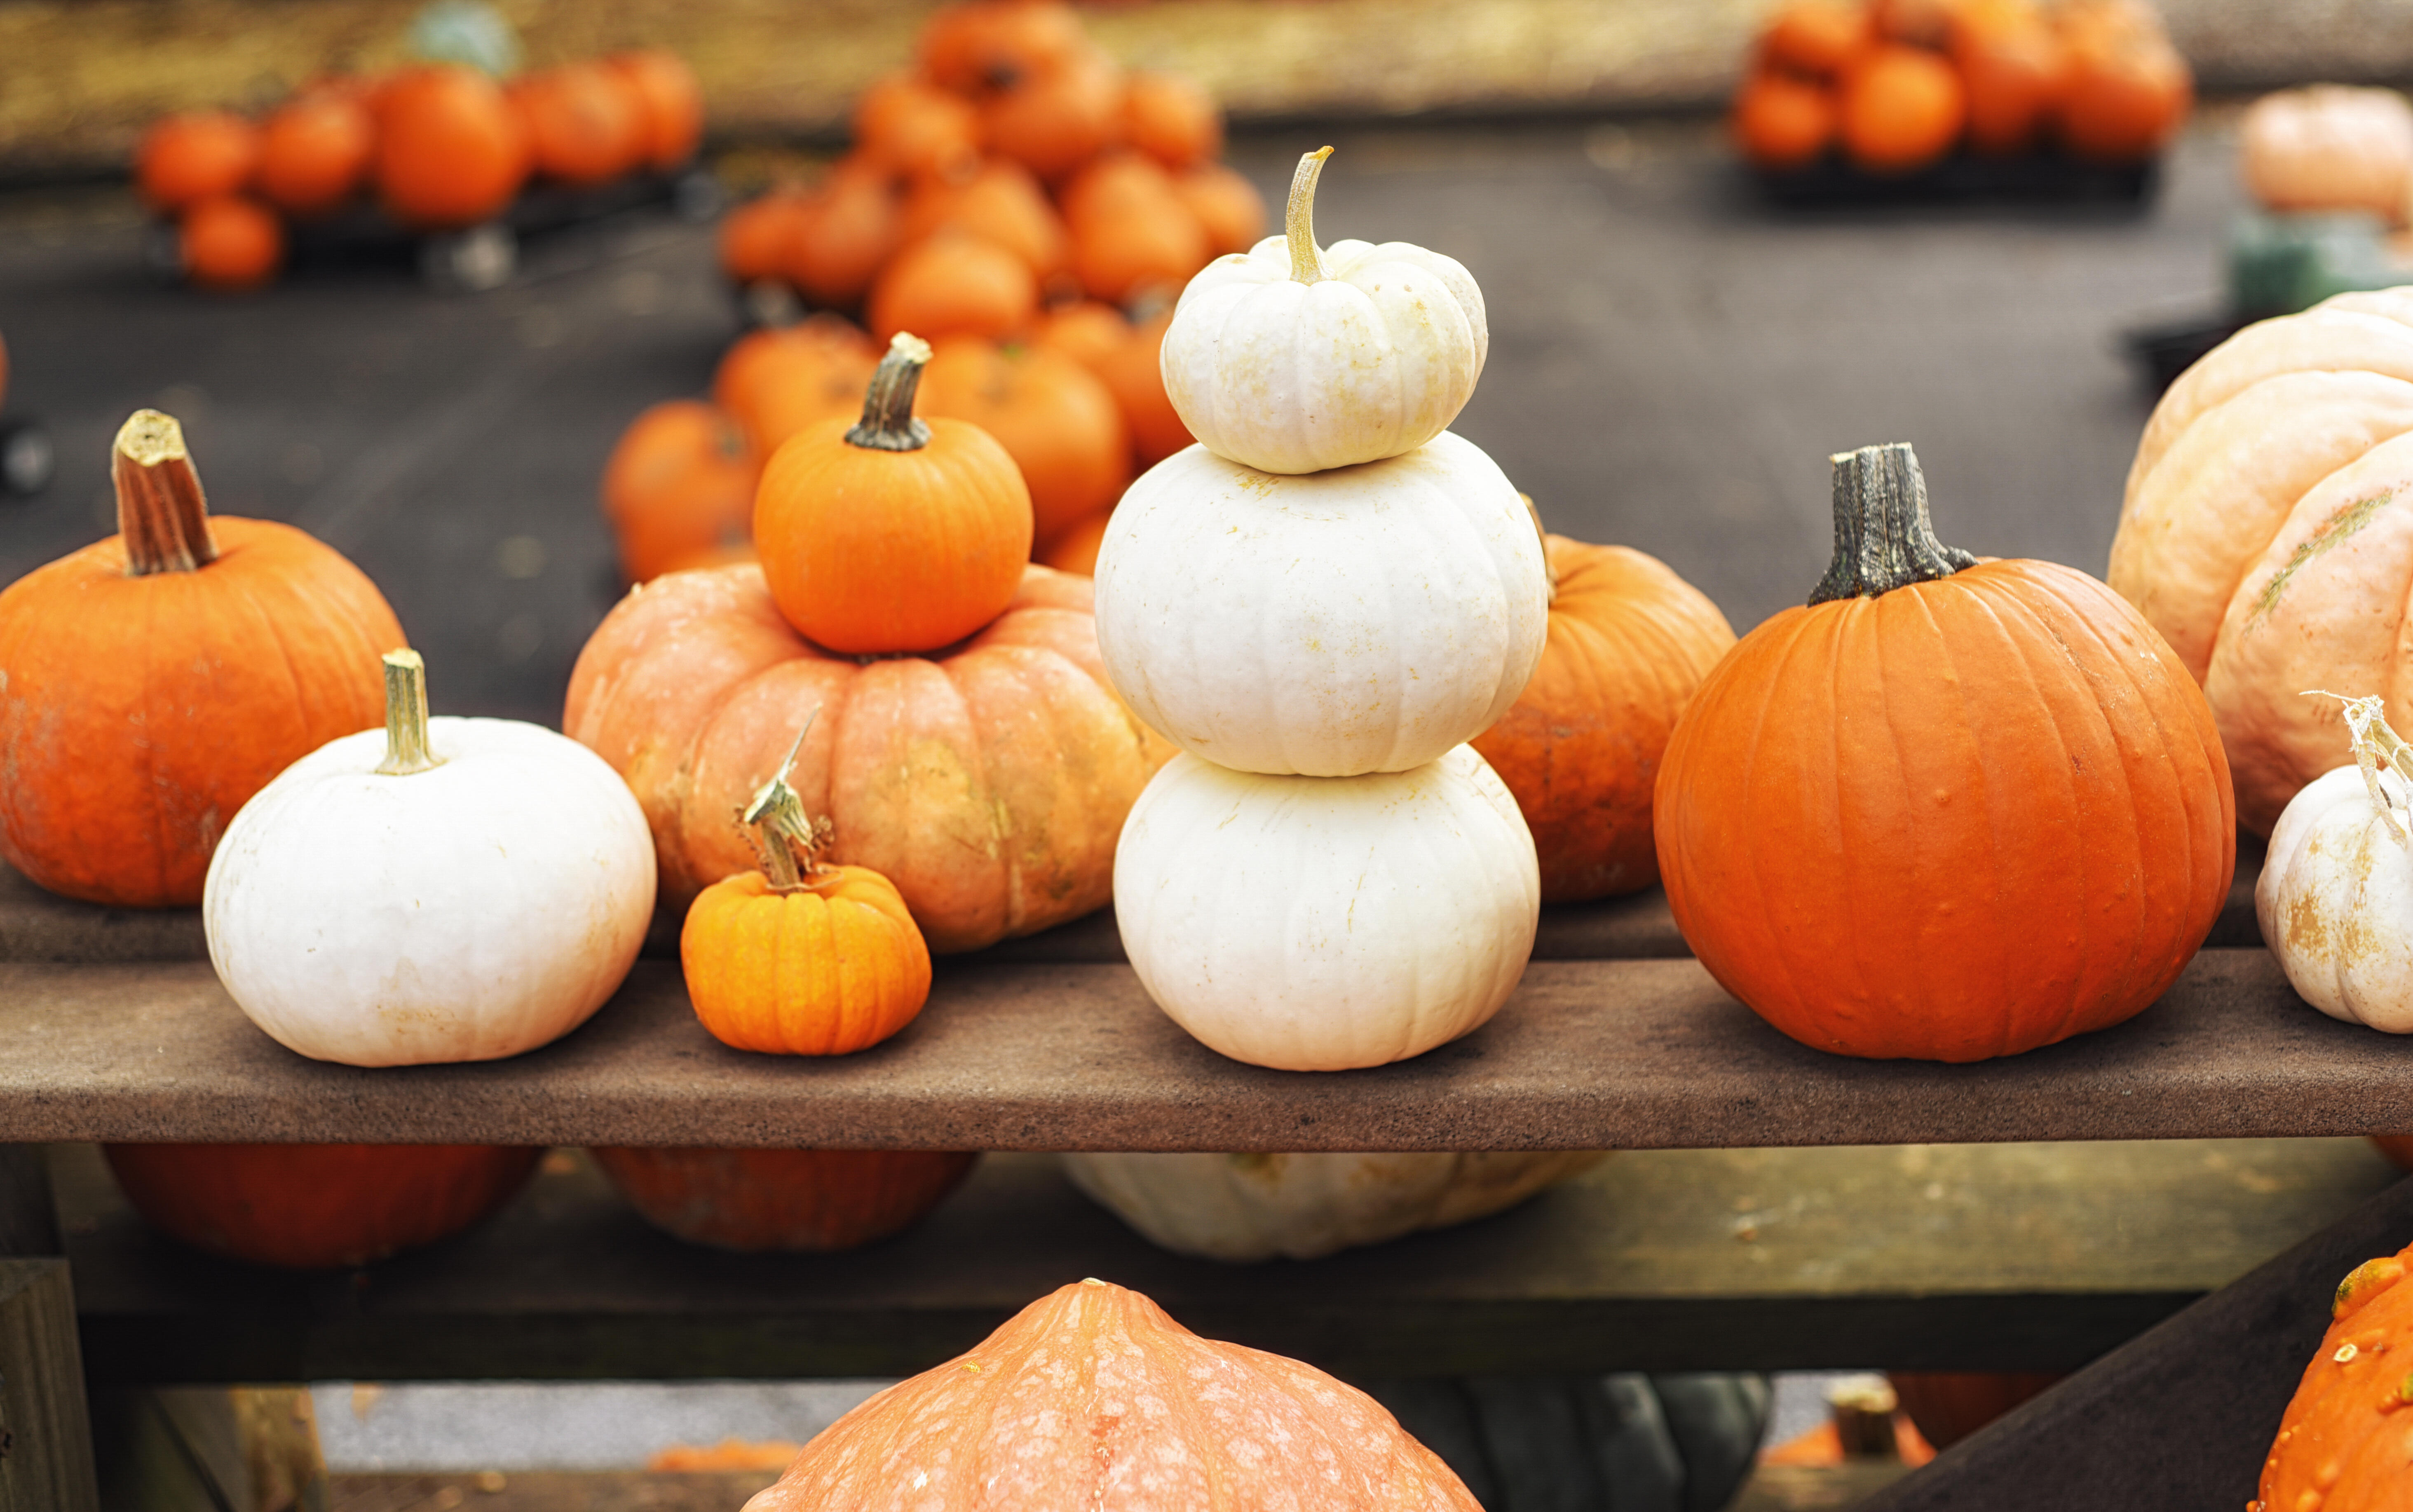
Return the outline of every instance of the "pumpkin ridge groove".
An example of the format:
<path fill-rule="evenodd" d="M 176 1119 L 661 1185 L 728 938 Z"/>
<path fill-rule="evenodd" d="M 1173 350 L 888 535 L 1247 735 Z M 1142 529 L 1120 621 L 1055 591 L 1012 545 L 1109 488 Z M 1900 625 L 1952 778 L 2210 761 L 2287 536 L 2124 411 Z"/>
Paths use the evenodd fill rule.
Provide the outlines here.
<path fill-rule="evenodd" d="M 1784 937 L 1771 910 L 1756 848 L 1746 848 L 1755 908 L 1776 963 L 1797 1012 L 1810 1007 Z M 1747 749 L 1750 752 L 1739 788 L 1747 795 L 1756 797 L 1755 772 L 1770 709 L 1784 682 L 1783 671 L 1798 653 L 1810 627 L 1809 615 L 1798 616 L 1789 637 L 1777 657 L 1778 675 L 1768 680 L 1760 706 L 1753 719 L 1753 734 Z M 1834 823 L 1840 828 L 1841 820 L 1839 793 Z"/>

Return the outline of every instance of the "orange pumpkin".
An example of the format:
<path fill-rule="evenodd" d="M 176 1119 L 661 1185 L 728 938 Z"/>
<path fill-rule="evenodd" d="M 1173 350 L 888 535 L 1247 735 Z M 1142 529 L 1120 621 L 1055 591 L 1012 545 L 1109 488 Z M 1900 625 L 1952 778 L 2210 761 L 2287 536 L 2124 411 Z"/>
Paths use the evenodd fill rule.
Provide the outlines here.
<path fill-rule="evenodd" d="M 1367 1509 L 1478 1512 L 1478 1503 L 1439 1458 L 1412 1439 L 1374 1400 L 1299 1361 L 1192 1335 L 1144 1296 L 1093 1279 L 1066 1286 L 1028 1307 L 969 1353 L 881 1392 L 816 1436 L 774 1486 L 748 1504 L 751 1512 L 910 1506 L 973 1512 L 1082 1507 Z"/>
<path fill-rule="evenodd" d="M 510 204 L 530 171 L 526 129 L 499 89 L 483 74 L 460 65 L 438 64 L 409 70 L 389 82 L 377 94 L 377 144 L 375 177 L 378 192 L 390 214 L 407 225 L 432 230 L 464 227 L 490 219 Z"/>
<path fill-rule="evenodd" d="M 1171 184 L 1177 198 L 1192 213 L 1206 234 L 1210 257 L 1248 251 L 1266 233 L 1266 215 L 1264 200 L 1251 183 L 1233 169 L 1219 163 L 1204 163 L 1175 175 Z"/>
<path fill-rule="evenodd" d="M 1063 190 L 1062 208 L 1073 238 L 1075 273 L 1090 298 L 1125 304 L 1151 291 L 1175 295 L 1211 257 L 1206 230 L 1182 201 L 1167 173 L 1149 157 L 1124 151 L 1102 158 L 1082 170 Z"/>
<path fill-rule="evenodd" d="M 2123 1021 L 2159 998 L 2193 956 L 2222 909 L 2233 871 L 2236 819 L 2228 766 L 2209 706 L 2184 667 L 2132 607 L 2095 580 L 2054 563 L 1977 560 L 1936 542 L 1911 449 L 1896 445 L 1836 457 L 1836 558 L 1807 606 L 1779 613 L 1739 643 L 1707 676 L 1669 737 L 1655 792 L 1653 835 L 1670 907 L 1698 958 L 1721 985 L 1781 1030 L 1812 1046 L 1856 1056 L 1963 1061 L 2011 1054 Z"/>
<path fill-rule="evenodd" d="M 2403 1169 L 2413 1171 L 2413 1136 L 2401 1135 L 2372 1135 L 2371 1141 L 2391 1163 Z"/>
<path fill-rule="evenodd" d="M 1729 126 L 1737 147 L 1751 163 L 1767 170 L 1782 170 L 1802 166 L 1821 156 L 1837 137 L 1838 112 L 1834 93 L 1825 86 L 1783 72 L 1765 72 L 1751 79 L 1737 96 Z"/>
<path fill-rule="evenodd" d="M 331 89 L 303 94 L 271 114 L 262 128 L 256 183 L 260 195 L 286 214 L 303 218 L 325 215 L 345 203 L 365 183 L 375 150 L 375 125 L 368 109 L 355 96 Z"/>
<path fill-rule="evenodd" d="M 851 120 L 856 151 L 896 176 L 914 178 L 968 174 L 976 169 L 979 158 L 978 112 L 968 100 L 909 74 L 891 74 L 873 82 L 858 100 Z"/>
<path fill-rule="evenodd" d="M 789 623 L 818 645 L 841 653 L 880 654 L 933 650 L 957 642 L 995 618 L 1014 597 L 1033 533 L 1031 497 L 1010 454 L 980 427 L 955 419 L 916 419 L 914 398 L 932 348 L 910 334 L 899 334 L 871 379 L 859 422 L 824 421 L 788 439 L 767 464 L 755 500 L 754 535 L 771 593 Z"/>
<path fill-rule="evenodd" d="M 1181 75 L 1137 71 L 1128 76 L 1119 133 L 1124 142 L 1177 171 L 1202 165 L 1219 156 L 1223 142 L 1223 119 L 1211 96 L 1192 80 Z"/>
<path fill-rule="evenodd" d="M 1941 49 L 1947 44 L 1955 12 L 1967 0 L 1872 0 L 1871 14 L 1877 35 L 1889 40 L 1923 48 Z"/>
<path fill-rule="evenodd" d="M 790 437 L 819 420 L 859 412 L 864 391 L 879 363 L 880 349 L 858 327 L 833 313 L 820 312 L 792 326 L 753 332 L 733 344 L 718 364 L 712 391 L 714 401 L 741 425 L 759 457 L 768 457 Z"/>
<path fill-rule="evenodd" d="M 1535 840 L 1544 902 L 1576 901 L 1638 890 L 1659 880 L 1651 826 L 1653 790 L 1667 740 L 1696 687 L 1737 638 L 1712 601 L 1655 558 L 1628 547 L 1588 544 L 1550 534 L 1545 537 L 1552 586 L 1547 646 L 1532 678 L 1506 716 L 1472 742 L 1516 798 Z"/>
<path fill-rule="evenodd" d="M 526 75 L 513 85 L 508 96 L 526 133 L 535 170 L 548 178 L 576 186 L 608 183 L 644 163 L 650 145 L 650 124 L 641 98 L 618 72 L 600 63 L 577 63 Z"/>
<path fill-rule="evenodd" d="M 286 245 L 282 224 L 272 211 L 246 196 L 229 195 L 198 200 L 185 209 L 179 224 L 179 256 L 187 278 L 197 286 L 220 291 L 255 289 L 272 280 L 281 263 Z"/>
<path fill-rule="evenodd" d="M 811 226 L 814 216 L 809 198 L 799 190 L 778 187 L 732 209 L 722 220 L 718 238 L 718 258 L 725 275 L 741 287 L 766 280 L 785 280 L 789 275 L 792 250 Z"/>
<path fill-rule="evenodd" d="M 863 659 L 821 651 L 789 627 L 755 566 L 674 574 L 622 600 L 585 645 L 572 673 L 562 727 L 621 772 L 644 808 L 654 834 L 664 905 L 675 906 L 756 861 L 730 818 L 782 763 L 801 723 L 820 710 L 796 757 L 792 782 L 808 810 L 834 821 L 829 860 L 872 867 L 896 884 L 934 954 L 966 951 L 1075 919 L 1109 901 L 1116 840 L 1132 800 L 1173 749 L 1128 714 L 1107 687 L 1096 645 L 1089 582 L 1031 566 L 1007 610 L 962 645 L 930 658 Z"/>
<path fill-rule="evenodd" d="M 121 533 L 35 571 L 0 592 L 0 857 L 43 887 L 92 901 L 131 907 L 194 907 L 216 840 L 243 804 L 289 764 L 333 738 L 380 724 L 385 707 L 380 656 L 405 643 L 401 628 L 373 585 L 342 556 L 286 524 L 209 515 L 176 422 L 148 410 L 137 412 L 120 432 L 112 453 Z"/>
<path fill-rule="evenodd" d="M 2403 1284 L 2413 1247 L 2395 1255 L 2369 1260 L 2343 1279 L 2331 1304 L 2331 1324 L 2281 1421 L 2248 1512 L 2403 1512 L 2413 1505 L 2403 1409 L 2406 1402 L 2406 1346 L 2413 1343 L 2413 1288 Z"/>
<path fill-rule="evenodd" d="M 1965 83 L 1968 100 L 1968 137 L 1971 147 L 1980 153 L 2006 156 L 2033 150 L 2060 104 L 2068 75 L 2066 52 L 2056 31 L 2029 0 L 1965 0 L 1953 18 L 1950 54 Z"/>
<path fill-rule="evenodd" d="M 1130 437 L 1113 395 L 1098 378 L 1073 358 L 1043 345 L 1001 346 L 976 338 L 959 337 L 939 342 L 924 381 L 922 412 L 970 422 L 997 440 L 1017 467 L 1029 494 L 1035 540 L 1047 541 L 1079 520 L 1109 509 L 1132 479 Z"/>
<path fill-rule="evenodd" d="M 2064 1376 L 2049 1372 L 1887 1372 L 1901 1407 L 1929 1445 L 1941 1452 L 2057 1384 Z"/>
<path fill-rule="evenodd" d="M 701 86 L 691 68 L 677 55 L 660 48 L 617 53 L 603 62 L 615 74 L 637 109 L 641 125 L 642 164 L 659 172 L 674 172 L 695 158 L 703 131 L 703 106 Z"/>
<path fill-rule="evenodd" d="M 2058 113 L 2058 132 L 2064 146 L 2077 157 L 2106 162 L 2135 162 L 2153 156 L 2168 145 L 2184 121 L 2193 101 L 2191 71 L 2161 29 L 2157 17 L 2149 8 L 2117 0 L 2071 0 L 2061 12 L 2061 36 L 2066 49 L 2067 68 Z"/>
<path fill-rule="evenodd" d="M 953 335 L 1004 336 L 1020 331 L 1034 319 L 1039 306 L 1039 286 L 1029 263 L 1013 251 L 984 238 L 959 232 L 943 231 L 905 249 L 878 274 L 866 308 L 872 332 L 883 337 L 910 330 L 935 339 Z"/>
<path fill-rule="evenodd" d="M 932 179 L 916 187 L 906 202 L 903 215 L 902 239 L 912 244 L 951 230 L 986 239 L 1019 255 L 1042 284 L 1069 273 L 1071 258 L 1070 235 L 1052 203 L 1027 168 L 999 158 L 984 164 L 977 172 L 958 179 Z"/>
<path fill-rule="evenodd" d="M 601 479 L 602 508 L 617 540 L 623 574 L 631 583 L 643 583 L 679 565 L 749 544 L 754 495 L 761 464 L 739 427 L 716 407 L 694 400 L 674 400 L 651 407 L 633 421 L 615 444 Z"/>
<path fill-rule="evenodd" d="M 473 1146 L 216 1144 L 109 1144 L 103 1152 L 129 1203 L 154 1226 L 200 1250 L 250 1263 L 301 1269 L 363 1266 L 400 1251 L 441 1240 L 468 1228 L 505 1206 L 528 1180 L 543 1152 L 542 1149 Z"/>
<path fill-rule="evenodd" d="M 1133 474 L 1195 443 L 1164 389 L 1161 360 L 1162 344 L 1174 312 L 1168 307 L 1136 326 L 1113 306 L 1084 302 L 1051 312 L 1036 339 L 1073 358 L 1104 383 L 1121 415 L 1132 441 Z"/>
<path fill-rule="evenodd" d="M 605 1148 L 590 1150 L 598 1164 L 645 1221 L 683 1240 L 739 1252 L 828 1252 L 851 1249 L 888 1237 L 918 1220 L 960 1184 L 977 1159 L 975 1152 Z"/>
<path fill-rule="evenodd" d="M 136 156 L 136 186 L 146 204 L 156 214 L 171 214 L 203 199 L 236 194 L 249 185 L 260 159 L 259 129 L 240 116 L 220 111 L 172 114 L 154 124 L 143 136 Z"/>
<path fill-rule="evenodd" d="M 1034 559 L 1058 571 L 1094 577 L 1096 560 L 1114 511 L 1107 510 L 1078 520 L 1051 540 L 1044 542 L 1034 555 Z"/>
<path fill-rule="evenodd" d="M 1922 48 L 1885 44 L 1867 54 L 1843 77 L 1837 126 L 1844 151 L 1857 165 L 1877 173 L 1907 172 L 1940 159 L 1961 137 L 1967 116 L 1966 90 L 1960 76 L 1945 59 Z"/>
<path fill-rule="evenodd" d="M 900 243 L 900 213 L 893 183 L 885 170 L 858 156 L 840 160 L 806 200 L 806 220 L 790 243 L 786 265 L 788 279 L 810 299 L 826 305 L 850 307 L 860 302 Z"/>
<path fill-rule="evenodd" d="M 1828 78 L 1841 74 L 1875 44 L 1876 37 L 1869 7 L 1850 0 L 1799 0 L 1779 11 L 1764 31 L 1761 42 L 1762 57 L 1772 66 L 1802 74 Z"/>
<path fill-rule="evenodd" d="M 1103 53 L 1087 47 L 1063 59 L 1036 70 L 984 101 L 980 108 L 981 139 L 984 151 L 1014 159 L 1050 182 L 1066 177 L 1116 141 L 1120 130 L 1124 85 L 1121 70 Z"/>
<path fill-rule="evenodd" d="M 923 71 L 939 86 L 966 96 L 1003 89 L 1087 48 L 1087 38 L 1076 14 L 1059 0 L 957 0 L 934 11 L 924 25 L 918 44 Z"/>

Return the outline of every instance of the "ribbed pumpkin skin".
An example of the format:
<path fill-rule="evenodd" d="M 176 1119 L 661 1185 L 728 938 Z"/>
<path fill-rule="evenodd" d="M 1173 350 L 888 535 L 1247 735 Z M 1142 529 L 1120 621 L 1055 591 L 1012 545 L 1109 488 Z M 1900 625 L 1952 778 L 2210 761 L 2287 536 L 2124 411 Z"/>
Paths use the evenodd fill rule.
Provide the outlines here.
<path fill-rule="evenodd" d="M 2233 870 L 2235 817 L 2226 760 L 2202 696 L 2152 628 L 2100 583 L 2054 563 L 1995 560 L 1881 595 L 1785 611 L 1753 631 L 1710 674 L 1670 737 L 1654 799 L 1661 875 L 1684 938 L 1721 985 L 1785 1033 L 1814 1047 L 1856 1056 L 1966 1061 L 2016 1053 L 2123 1021 L 2156 1000 L 2196 953 L 2222 907 Z"/>
<path fill-rule="evenodd" d="M 638 795 L 655 836 L 662 901 L 675 906 L 716 881 L 757 865 L 733 816 L 774 772 L 807 715 L 820 708 L 790 779 L 808 814 L 831 816 L 836 834 L 826 859 L 871 867 L 896 885 L 935 954 L 967 950 L 1077 918 L 1108 901 L 1116 840 L 1133 799 L 1172 750 L 1122 708 L 1103 681 L 1087 580 L 1031 566 L 1012 606 L 976 636 L 941 657 L 858 660 L 815 649 L 782 620 L 756 567 L 674 573 L 626 597 L 589 641 L 573 670 L 562 727 L 617 769 Z"/>
<path fill-rule="evenodd" d="M 1544 903 L 1582 900 L 1646 888 L 1659 877 L 1651 824 L 1653 790 L 1666 739 L 1703 676 L 1735 643 L 1734 631 L 1713 602 L 1656 559 L 1628 547 L 1589 544 L 1552 535 L 1545 539 L 1555 586 L 1543 658 L 1517 701 L 1499 722 L 1471 742 L 1514 794 L 1537 844 Z"/>
<path fill-rule="evenodd" d="M 125 541 L 116 535 L 38 569 L 0 592 L 0 855 L 43 887 L 90 901 L 130 907 L 198 906 L 211 852 L 238 808 L 286 766 L 333 739 L 383 721 L 382 654 L 406 644 L 401 628 L 377 589 L 347 558 L 300 530 L 278 523 L 216 515 L 209 523 L 220 556 L 197 571 L 127 577 Z"/>
<path fill-rule="evenodd" d="M 1479 1512 L 1478 1504 L 1451 1472 L 1369 1397 L 1296 1360 L 1194 1336 L 1143 1295 L 1094 1280 L 1070 1284 L 1030 1305 L 970 1353 L 872 1397 L 814 1439 L 775 1485 L 748 1502 L 746 1512 Z"/>
<path fill-rule="evenodd" d="M 718 551 L 748 545 L 759 462 L 733 421 L 712 406 L 696 400 L 670 400 L 651 407 L 635 419 L 615 444 L 600 483 L 602 509 L 617 539 L 623 573 L 630 582 L 643 582 Z"/>
<path fill-rule="evenodd" d="M 829 1252 L 855 1248 L 898 1232 L 919 1219 L 959 1185 L 977 1159 L 976 1152 L 598 1148 L 589 1151 L 613 1183 L 649 1223 L 688 1242 L 744 1252 Z"/>
<path fill-rule="evenodd" d="M 682 933 L 681 953 L 686 982 L 699 1019 L 715 1037 L 735 1048 L 770 1053 L 822 1056 L 851 1053 L 892 1036 L 921 1011 L 931 986 L 929 951 L 893 883 L 867 868 L 842 866 L 807 889 L 777 893 L 762 872 L 743 872 L 708 887 L 690 907 Z"/>
<path fill-rule="evenodd" d="M 1130 436 L 1115 396 L 1105 384 L 1073 358 L 1042 345 L 1004 347 L 974 337 L 958 337 L 938 342 L 921 391 L 921 412 L 927 417 L 947 416 L 971 423 L 995 439 L 1013 458 L 1029 492 L 1035 540 L 1047 542 L 1079 521 L 1110 510 L 1132 478 Z"/>
<path fill-rule="evenodd" d="M 114 1144 L 102 1149 L 128 1200 L 149 1223 L 188 1244 L 237 1260 L 300 1269 L 357 1266 L 457 1234 L 500 1208 L 526 1184 L 543 1151 L 540 1148 L 460 1146 Z"/>
<path fill-rule="evenodd" d="M 2413 1287 L 2402 1283 L 2413 1247 L 2396 1255 L 2366 1262 L 2342 1282 L 2332 1307 L 2332 1321 L 2281 1422 L 2249 1512 L 2406 1512 L 2413 1507 L 2413 1416 L 2408 1410 L 2408 1371 L 2413 1364 Z"/>

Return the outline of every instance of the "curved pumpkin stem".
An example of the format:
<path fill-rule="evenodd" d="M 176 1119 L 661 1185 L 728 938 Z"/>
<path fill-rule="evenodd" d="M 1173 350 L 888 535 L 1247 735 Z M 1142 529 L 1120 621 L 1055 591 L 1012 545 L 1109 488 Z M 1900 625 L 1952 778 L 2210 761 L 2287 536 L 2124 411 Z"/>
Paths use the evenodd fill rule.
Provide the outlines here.
<path fill-rule="evenodd" d="M 2381 780 L 2380 770 L 2384 766 L 2413 793 L 2413 748 L 2386 722 L 2384 700 L 2376 695 L 2355 698 L 2317 689 L 2306 691 L 2303 696 L 2332 698 L 2342 702 L 2351 747 L 2376 812 L 2386 822 L 2401 847 L 2413 853 L 2413 798 L 2391 793 Z"/>
<path fill-rule="evenodd" d="M 164 413 L 145 408 L 133 413 L 119 431 L 112 449 L 112 476 L 118 510 L 118 529 L 127 553 L 127 576 L 194 571 L 216 559 L 203 492 L 186 450 L 179 422 Z"/>
<path fill-rule="evenodd" d="M 818 717 L 818 706 L 808 718 L 774 777 L 757 791 L 741 815 L 741 822 L 754 830 L 752 839 L 774 891 L 786 892 L 810 887 L 818 875 L 831 869 L 817 860 L 818 852 L 829 844 L 834 835 L 834 823 L 826 817 L 809 818 L 788 779 L 805 739 Z"/>
<path fill-rule="evenodd" d="M 1290 256 L 1292 280 L 1310 285 L 1325 277 L 1313 230 L 1313 205 L 1315 190 L 1324 162 L 1335 150 L 1329 145 L 1303 156 L 1296 170 L 1285 210 L 1285 226 Z"/>
<path fill-rule="evenodd" d="M 404 648 L 384 654 L 382 660 L 385 679 L 387 755 L 375 770 L 378 775 L 407 776 L 430 770 L 443 763 L 431 752 L 428 743 L 428 715 L 423 658 L 414 650 Z"/>
<path fill-rule="evenodd" d="M 1835 546 L 1830 566 L 1807 600 L 1811 605 L 1855 597 L 1876 597 L 1913 583 L 1939 579 L 1977 564 L 1972 554 L 1943 545 L 1933 534 L 1923 476 L 1910 444 L 1891 443 L 1832 455 Z"/>
<path fill-rule="evenodd" d="M 902 452 L 925 448 L 932 435 L 927 424 L 912 413 L 922 368 L 932 359 L 930 344 L 908 333 L 896 333 L 869 383 L 861 421 L 844 435 L 847 442 L 861 448 Z"/>

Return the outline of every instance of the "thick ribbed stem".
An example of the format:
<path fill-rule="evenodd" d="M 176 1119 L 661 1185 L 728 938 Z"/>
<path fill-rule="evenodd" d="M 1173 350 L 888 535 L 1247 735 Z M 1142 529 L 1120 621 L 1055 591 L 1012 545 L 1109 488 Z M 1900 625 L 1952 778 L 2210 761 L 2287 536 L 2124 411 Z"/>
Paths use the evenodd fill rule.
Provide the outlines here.
<path fill-rule="evenodd" d="M 1313 230 L 1313 206 L 1316 185 L 1325 161 L 1334 150 L 1328 145 L 1302 156 L 1295 174 L 1285 212 L 1285 226 L 1290 256 L 1292 280 L 1311 285 L 1325 277 Z"/>
<path fill-rule="evenodd" d="M 757 791 L 740 817 L 743 823 L 754 829 L 753 841 L 773 891 L 787 892 L 813 886 L 817 874 L 827 870 L 817 859 L 818 852 L 830 842 L 835 829 L 828 818 L 809 818 L 788 779 L 803 743 L 819 714 L 818 707 L 807 719 L 774 777 Z"/>
<path fill-rule="evenodd" d="M 869 383 L 861 421 L 846 433 L 845 439 L 856 447 L 895 452 L 917 451 L 928 445 L 931 434 L 928 425 L 912 414 L 921 370 L 932 358 L 929 343 L 902 331 L 896 335 Z"/>
<path fill-rule="evenodd" d="M 113 446 L 112 467 L 120 535 L 127 554 L 126 576 L 172 571 L 193 571 L 215 559 L 216 554 L 209 527 L 204 494 L 188 455 L 178 421 L 158 411 L 138 409 L 122 427 Z"/>
<path fill-rule="evenodd" d="M 382 659 L 385 683 L 387 755 L 375 770 L 380 775 L 406 776 L 424 772 L 442 763 L 430 750 L 428 741 L 428 714 L 423 660 L 418 652 L 407 648 L 386 653 Z"/>
<path fill-rule="evenodd" d="M 1831 564 L 1807 601 L 1813 605 L 1840 599 L 1878 596 L 1912 583 L 1940 579 L 1977 563 L 1971 554 L 1943 545 L 1933 534 L 1923 477 L 1910 444 L 1893 443 L 1832 455 L 1835 544 Z"/>

